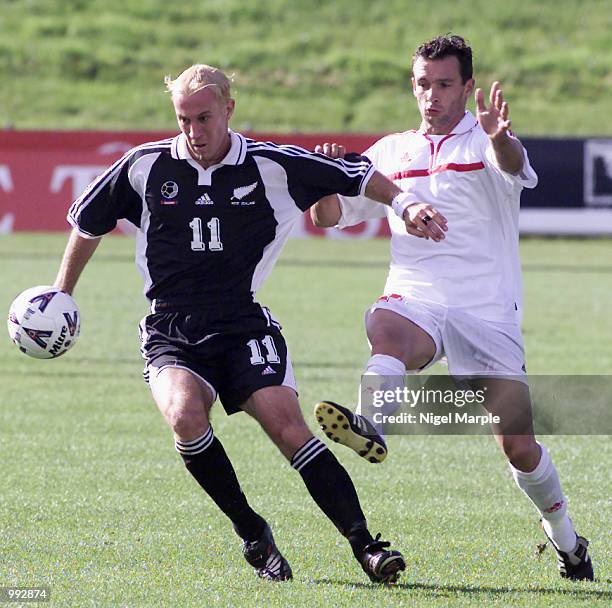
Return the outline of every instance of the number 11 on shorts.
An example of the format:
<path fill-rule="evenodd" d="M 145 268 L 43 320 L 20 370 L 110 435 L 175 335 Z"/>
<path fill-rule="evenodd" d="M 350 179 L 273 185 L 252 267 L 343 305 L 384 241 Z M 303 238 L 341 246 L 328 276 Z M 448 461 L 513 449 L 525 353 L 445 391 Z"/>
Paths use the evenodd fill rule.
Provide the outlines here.
<path fill-rule="evenodd" d="M 263 356 L 259 341 L 257 339 L 253 339 L 247 342 L 247 345 L 251 351 L 250 363 L 253 365 L 259 365 L 263 364 L 267 361 L 269 363 L 280 363 L 280 358 L 273 340 L 272 336 L 267 335 L 260 341 L 266 351 L 266 357 Z"/>

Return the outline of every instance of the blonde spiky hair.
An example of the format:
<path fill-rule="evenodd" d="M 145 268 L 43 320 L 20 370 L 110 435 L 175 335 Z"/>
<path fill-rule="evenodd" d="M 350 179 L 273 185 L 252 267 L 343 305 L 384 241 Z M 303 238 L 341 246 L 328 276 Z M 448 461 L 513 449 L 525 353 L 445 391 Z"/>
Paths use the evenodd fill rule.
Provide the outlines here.
<path fill-rule="evenodd" d="M 211 87 L 214 91 L 220 101 L 228 101 L 230 97 L 231 80 L 220 69 L 204 64 L 195 64 L 186 69 L 175 79 L 170 76 L 166 76 L 164 80 L 167 90 L 172 97 L 179 95 L 190 95 L 204 88 Z"/>

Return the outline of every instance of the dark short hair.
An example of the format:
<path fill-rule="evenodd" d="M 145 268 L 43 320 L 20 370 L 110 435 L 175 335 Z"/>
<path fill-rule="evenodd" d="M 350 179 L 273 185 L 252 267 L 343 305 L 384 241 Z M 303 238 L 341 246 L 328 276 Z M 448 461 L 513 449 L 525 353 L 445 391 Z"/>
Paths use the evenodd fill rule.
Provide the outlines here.
<path fill-rule="evenodd" d="M 461 36 L 447 34 L 443 36 L 439 36 L 421 44 L 416 50 L 412 58 L 412 66 L 420 58 L 433 60 L 440 59 L 450 56 L 456 56 L 459 62 L 461 78 L 464 84 L 471 78 L 473 73 L 472 56 L 472 49 Z"/>

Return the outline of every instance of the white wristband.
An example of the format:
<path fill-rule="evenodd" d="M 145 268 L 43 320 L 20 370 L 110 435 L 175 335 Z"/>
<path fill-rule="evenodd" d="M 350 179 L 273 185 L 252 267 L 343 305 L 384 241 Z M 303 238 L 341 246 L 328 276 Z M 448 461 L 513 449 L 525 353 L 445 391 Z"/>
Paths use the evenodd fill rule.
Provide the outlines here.
<path fill-rule="evenodd" d="M 403 219 L 404 213 L 409 206 L 418 202 L 418 198 L 412 193 L 402 191 L 395 196 L 391 202 L 391 206 L 396 215 L 401 219 Z"/>

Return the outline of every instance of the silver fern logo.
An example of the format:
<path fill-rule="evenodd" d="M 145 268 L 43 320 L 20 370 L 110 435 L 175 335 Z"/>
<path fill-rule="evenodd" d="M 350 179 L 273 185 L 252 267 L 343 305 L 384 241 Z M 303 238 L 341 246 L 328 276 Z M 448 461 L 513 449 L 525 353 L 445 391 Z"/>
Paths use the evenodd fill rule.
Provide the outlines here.
<path fill-rule="evenodd" d="M 251 200 L 247 201 L 243 199 L 253 192 L 257 187 L 258 183 L 257 181 L 252 184 L 234 189 L 232 197 L 230 201 L 232 205 L 238 205 L 242 206 L 253 205 L 255 204 L 255 200 Z"/>

